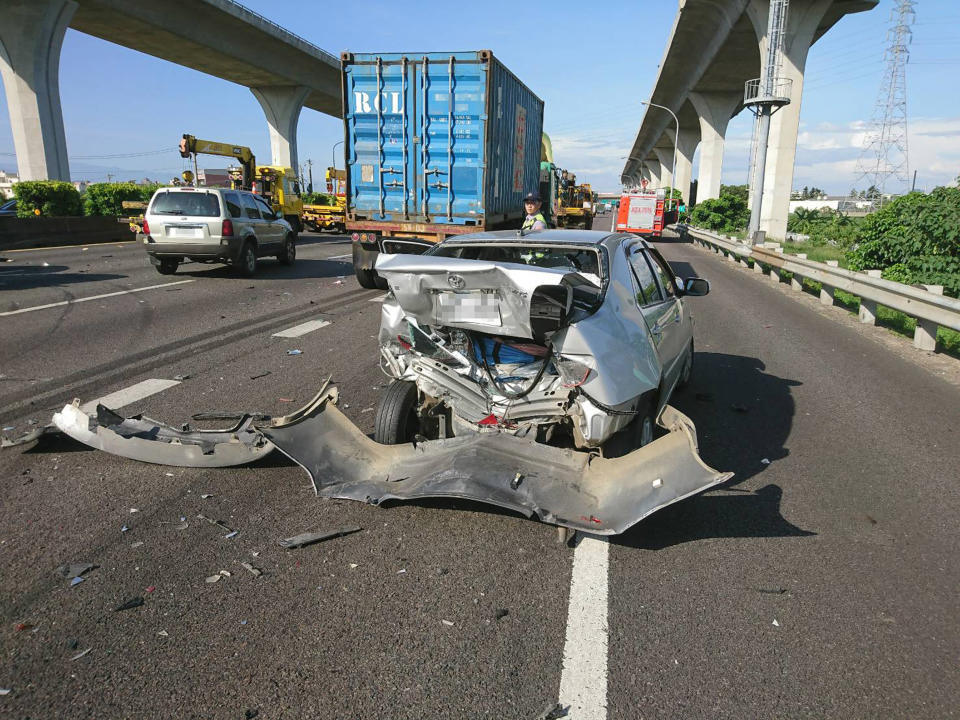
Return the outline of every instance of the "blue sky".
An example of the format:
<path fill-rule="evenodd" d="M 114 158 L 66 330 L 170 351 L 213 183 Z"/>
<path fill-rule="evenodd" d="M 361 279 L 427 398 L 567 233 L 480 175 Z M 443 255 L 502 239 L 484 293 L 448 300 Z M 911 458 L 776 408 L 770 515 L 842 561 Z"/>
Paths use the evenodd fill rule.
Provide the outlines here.
<path fill-rule="evenodd" d="M 592 6 L 566 0 L 522 4 L 497 0 L 477 5 L 477 15 L 467 18 L 466 6 L 443 2 L 398 3 L 361 1 L 327 4 L 322 11 L 310 0 L 246 0 L 242 4 L 336 55 L 341 51 L 428 51 L 490 49 L 545 102 L 545 129 L 553 138 L 556 160 L 599 190 L 618 189 L 619 173 L 642 116 L 640 101 L 649 96 L 677 7 L 677 0 L 648 0 Z M 144 178 L 167 180 L 188 166 L 174 149 L 181 133 L 252 146 L 258 158 L 269 158 L 269 140 L 261 109 L 248 89 L 68 29 L 61 57 L 60 84 L 72 178 L 93 181 Z M 893 0 L 883 0 L 874 11 L 847 16 L 813 47 L 808 60 L 794 186 L 816 185 L 832 193 L 844 193 L 856 184 L 854 170 L 865 123 L 871 119 L 883 71 L 883 51 Z M 917 169 L 919 189 L 951 182 L 960 172 L 960 3 L 955 0 L 919 0 L 907 80 L 910 123 L 910 169 Z M 305 108 L 298 129 L 300 162 L 312 158 L 316 169 L 328 166 L 333 144 L 343 137 L 340 121 Z M 724 165 L 724 183 L 745 183 L 752 115 L 744 113 L 730 121 Z M 13 143 L 5 97 L 0 94 L 0 169 L 14 171 Z M 135 158 L 101 158 L 95 156 L 159 151 Z M 214 157 L 200 166 L 222 166 Z"/>

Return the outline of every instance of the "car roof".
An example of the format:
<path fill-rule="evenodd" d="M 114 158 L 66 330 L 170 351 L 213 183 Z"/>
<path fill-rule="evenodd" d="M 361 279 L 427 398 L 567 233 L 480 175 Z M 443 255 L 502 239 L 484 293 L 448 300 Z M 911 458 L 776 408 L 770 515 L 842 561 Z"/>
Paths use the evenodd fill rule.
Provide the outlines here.
<path fill-rule="evenodd" d="M 619 243 L 621 239 L 634 238 L 646 247 L 646 243 L 642 238 L 631 234 L 605 231 L 570 229 L 548 229 L 536 231 L 528 231 L 521 234 L 516 230 L 493 231 L 453 236 L 445 240 L 443 244 L 463 244 L 504 242 L 545 245 L 554 244 L 558 245 L 609 246 Z"/>

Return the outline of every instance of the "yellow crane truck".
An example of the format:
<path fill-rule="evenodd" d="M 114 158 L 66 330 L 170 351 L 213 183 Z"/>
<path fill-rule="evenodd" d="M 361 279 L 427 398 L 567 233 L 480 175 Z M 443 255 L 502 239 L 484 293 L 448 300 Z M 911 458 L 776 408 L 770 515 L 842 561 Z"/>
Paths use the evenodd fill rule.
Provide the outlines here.
<path fill-rule="evenodd" d="M 208 154 L 235 158 L 240 163 L 239 167 L 229 169 L 233 189 L 248 190 L 260 195 L 270 204 L 274 211 L 282 214 L 296 233 L 303 229 L 303 205 L 300 193 L 300 185 L 295 173 L 290 167 L 262 165 L 257 167 L 255 157 L 249 147 L 200 139 L 188 134 L 184 134 L 179 145 L 180 155 L 185 158 L 202 154 Z"/>
<path fill-rule="evenodd" d="M 331 167 L 326 170 L 326 184 L 327 194 L 332 198 L 333 203 L 328 205 L 320 204 L 303 204 L 303 220 L 306 227 L 313 231 L 333 230 L 339 233 L 346 233 L 346 171 Z"/>

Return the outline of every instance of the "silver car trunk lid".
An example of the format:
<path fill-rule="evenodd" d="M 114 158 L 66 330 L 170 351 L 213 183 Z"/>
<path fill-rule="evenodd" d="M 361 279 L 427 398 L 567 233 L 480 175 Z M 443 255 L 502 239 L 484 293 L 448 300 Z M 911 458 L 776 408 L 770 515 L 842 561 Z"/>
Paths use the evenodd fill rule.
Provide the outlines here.
<path fill-rule="evenodd" d="M 407 315 L 426 325 L 437 325 L 521 338 L 536 339 L 538 335 L 537 318 L 542 317 L 557 328 L 561 326 L 572 305 L 572 288 L 588 282 L 581 276 L 564 269 L 533 267 L 520 264 L 417 255 L 395 255 L 381 254 L 376 263 L 376 271 L 386 279 L 397 302 Z"/>

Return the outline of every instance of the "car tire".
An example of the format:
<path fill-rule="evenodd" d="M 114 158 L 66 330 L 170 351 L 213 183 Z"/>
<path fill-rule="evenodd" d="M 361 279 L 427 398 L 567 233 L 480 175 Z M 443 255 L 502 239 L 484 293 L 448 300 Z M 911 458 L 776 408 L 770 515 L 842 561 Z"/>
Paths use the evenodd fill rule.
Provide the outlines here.
<path fill-rule="evenodd" d="M 694 344 L 692 340 L 686 353 L 677 383 L 676 390 L 681 391 L 688 387 L 691 380 L 694 364 Z"/>
<path fill-rule="evenodd" d="M 292 234 L 288 234 L 284 241 L 281 251 L 277 257 L 278 261 L 283 265 L 290 266 L 294 264 L 296 257 L 296 245 L 294 236 Z"/>
<path fill-rule="evenodd" d="M 355 275 L 360 286 L 367 289 L 377 289 L 377 279 L 378 277 L 374 270 L 368 269 L 355 268 Z"/>
<path fill-rule="evenodd" d="M 257 267 L 257 262 L 256 249 L 254 243 L 249 240 L 243 244 L 237 260 L 237 269 L 241 276 L 246 277 L 251 277 L 255 275 Z"/>
<path fill-rule="evenodd" d="M 419 430 L 419 419 L 417 415 L 418 393 L 415 382 L 395 380 L 387 388 L 378 406 L 375 419 L 374 438 L 376 442 L 388 445 L 396 445 L 412 442 Z"/>
<path fill-rule="evenodd" d="M 158 265 L 156 266 L 158 273 L 165 275 L 171 275 L 175 274 L 179 265 L 178 260 L 171 258 L 161 258 Z"/>
<path fill-rule="evenodd" d="M 628 425 L 609 438 L 601 447 L 603 458 L 613 458 L 623 456 L 652 442 L 656 434 L 656 426 L 654 412 L 656 406 L 654 398 L 648 396 L 643 399 L 637 415 L 632 419 Z"/>

